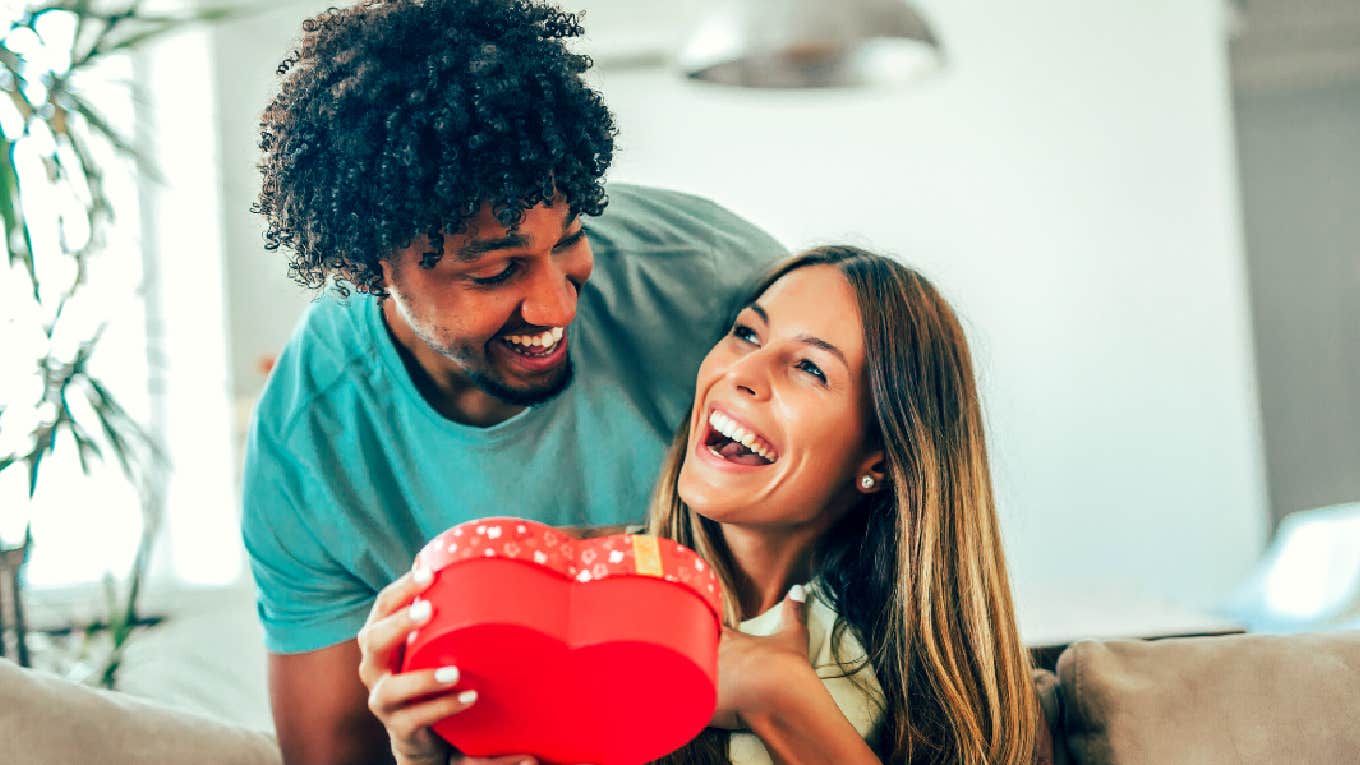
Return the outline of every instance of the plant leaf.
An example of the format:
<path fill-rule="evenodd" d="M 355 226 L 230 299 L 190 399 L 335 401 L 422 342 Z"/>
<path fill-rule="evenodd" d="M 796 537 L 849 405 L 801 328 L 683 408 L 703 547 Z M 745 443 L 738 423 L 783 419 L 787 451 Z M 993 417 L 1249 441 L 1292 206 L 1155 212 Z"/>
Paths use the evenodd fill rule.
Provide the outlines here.
<path fill-rule="evenodd" d="M 135 160 L 141 169 L 149 170 L 154 166 L 150 159 L 144 156 L 133 144 L 110 125 L 99 112 L 77 95 L 67 92 L 64 96 L 67 101 L 65 105 L 68 109 L 79 114 L 94 132 L 100 135 L 111 144 L 120 153 Z"/>
<path fill-rule="evenodd" d="M 39 287 L 27 223 L 22 213 L 22 199 L 15 165 L 14 144 L 0 135 L 0 150 L 4 155 L 4 162 L 0 162 L 0 216 L 3 220 L 4 240 L 11 266 L 17 261 L 23 265 L 31 282 L 34 299 L 38 299 Z"/>
<path fill-rule="evenodd" d="M 45 449 L 37 448 L 28 457 L 29 475 L 28 496 L 30 500 L 34 497 L 39 473 L 39 468 L 46 451 Z"/>

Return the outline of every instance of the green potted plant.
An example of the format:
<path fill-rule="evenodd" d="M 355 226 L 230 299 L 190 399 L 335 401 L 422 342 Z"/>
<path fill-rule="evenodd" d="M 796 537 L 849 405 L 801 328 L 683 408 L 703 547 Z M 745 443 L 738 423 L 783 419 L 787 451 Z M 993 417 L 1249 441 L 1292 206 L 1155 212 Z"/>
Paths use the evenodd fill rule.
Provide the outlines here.
<path fill-rule="evenodd" d="M 10 304 L 0 315 L 0 333 L 25 340 L 6 360 L 19 384 L 0 388 L 0 473 L 23 471 L 30 501 L 54 459 L 73 459 L 87 477 L 99 462 L 115 464 L 140 497 L 143 525 L 131 568 L 119 581 L 111 574 L 104 576 L 104 619 L 68 628 L 83 636 L 85 649 L 101 635 L 105 649 L 88 679 L 112 688 L 128 638 L 145 620 L 138 604 L 159 522 L 164 456 L 146 422 L 134 417 L 94 364 L 111 308 L 86 277 L 97 258 L 118 256 L 104 246 L 118 207 L 109 192 L 114 175 L 155 177 L 153 166 L 100 108 L 85 84 L 106 63 L 190 22 L 224 18 L 229 12 L 223 9 L 148 13 L 137 0 L 109 4 L 82 0 L 63 1 L 6 5 L 0 11 L 0 225 L 8 270 L 0 273 L 0 305 Z M 31 661 L 23 609 L 23 567 L 33 543 L 30 518 L 12 516 L 33 511 L 31 502 L 5 510 L 6 499 L 0 499 L 0 514 L 9 512 L 8 524 L 0 517 L 0 651 L 24 665 Z M 124 82 L 126 97 L 139 98 L 135 85 Z"/>

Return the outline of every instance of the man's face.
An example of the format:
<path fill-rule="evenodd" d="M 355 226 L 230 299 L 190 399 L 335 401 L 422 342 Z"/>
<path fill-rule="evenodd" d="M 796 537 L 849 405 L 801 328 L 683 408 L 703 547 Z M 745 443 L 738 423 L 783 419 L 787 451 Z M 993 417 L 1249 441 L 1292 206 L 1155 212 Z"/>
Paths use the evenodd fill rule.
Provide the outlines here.
<path fill-rule="evenodd" d="M 503 403 L 526 407 L 553 397 L 568 385 L 571 373 L 565 330 L 575 317 L 578 291 L 592 273 L 593 255 L 578 217 L 572 217 L 568 203 L 560 199 L 526 210 L 520 226 L 510 231 L 497 221 L 486 204 L 471 220 L 464 234 L 444 237 L 443 258 L 431 269 L 419 265 L 430 244 L 423 236 L 382 264 L 388 293 L 403 327 L 392 327 L 400 340 L 409 333 L 420 343 L 404 342 L 426 371 L 440 383 L 467 383 Z"/>

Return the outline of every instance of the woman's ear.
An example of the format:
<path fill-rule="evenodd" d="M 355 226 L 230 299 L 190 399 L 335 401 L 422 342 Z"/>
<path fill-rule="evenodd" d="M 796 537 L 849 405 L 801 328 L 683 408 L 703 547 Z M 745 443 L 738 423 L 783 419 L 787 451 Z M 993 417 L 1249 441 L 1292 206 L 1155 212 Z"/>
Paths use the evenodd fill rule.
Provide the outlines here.
<path fill-rule="evenodd" d="M 886 482 L 884 455 L 883 450 L 877 450 L 867 455 L 861 460 L 855 475 L 855 488 L 862 494 L 872 494 L 882 490 Z"/>

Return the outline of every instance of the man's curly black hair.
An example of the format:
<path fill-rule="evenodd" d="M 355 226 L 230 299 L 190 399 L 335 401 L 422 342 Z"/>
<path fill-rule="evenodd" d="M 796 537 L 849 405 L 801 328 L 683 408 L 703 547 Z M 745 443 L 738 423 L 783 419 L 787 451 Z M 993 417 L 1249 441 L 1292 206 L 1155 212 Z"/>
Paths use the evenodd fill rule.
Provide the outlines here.
<path fill-rule="evenodd" d="M 599 215 L 607 204 L 602 177 L 612 161 L 615 123 L 599 94 L 581 81 L 591 59 L 568 51 L 566 40 L 581 35 L 580 16 L 531 0 L 365 0 L 349 8 L 329 10 L 305 21 L 299 47 L 278 66 L 282 87 L 263 114 L 260 129 L 262 188 L 252 210 L 266 217 L 266 249 L 291 249 L 290 275 L 306 287 L 321 288 L 330 278 L 343 293 L 347 283 L 362 292 L 384 295 L 379 262 L 428 234 L 431 245 L 421 264 L 430 268 L 440 260 L 444 236 L 463 233 L 468 220 L 486 203 L 506 228 L 518 227 L 525 210 L 562 195 L 574 214 Z"/>

